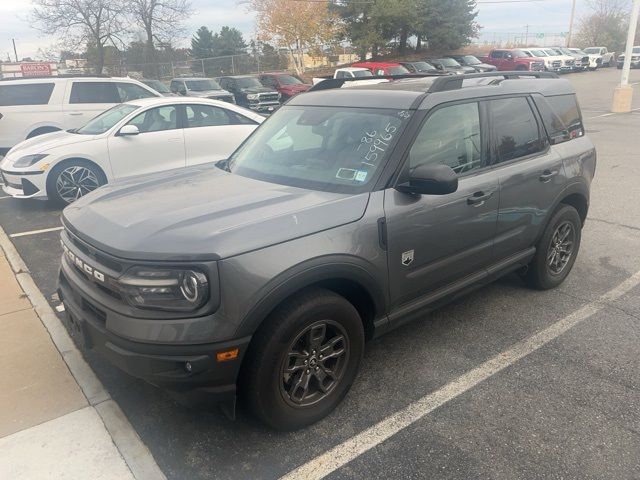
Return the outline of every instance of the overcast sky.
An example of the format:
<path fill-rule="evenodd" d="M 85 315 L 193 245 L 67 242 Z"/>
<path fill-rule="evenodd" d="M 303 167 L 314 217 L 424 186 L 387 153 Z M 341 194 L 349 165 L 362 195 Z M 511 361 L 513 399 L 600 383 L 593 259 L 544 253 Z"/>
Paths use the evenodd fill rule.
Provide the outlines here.
<path fill-rule="evenodd" d="M 567 31 L 569 20 L 572 0 L 541 0 L 528 3 L 480 3 L 488 0 L 479 0 L 478 7 L 479 14 L 478 21 L 483 27 L 483 39 L 495 32 L 510 32 L 515 33 L 524 32 L 525 24 L 529 23 L 530 33 L 556 33 Z M 13 58 L 11 39 L 16 38 L 19 57 L 36 56 L 39 48 L 50 49 L 55 43 L 55 39 L 44 36 L 29 25 L 28 16 L 31 6 L 31 0 L 0 0 L 0 55 L 5 60 L 9 52 Z M 215 31 L 226 25 L 233 26 L 242 31 L 247 39 L 254 36 L 254 18 L 238 0 L 192 0 L 195 13 L 189 21 L 187 27 L 190 32 L 194 32 L 199 26 L 204 25 Z M 585 0 L 578 0 L 578 15 L 586 13 Z M 184 45 L 188 46 L 188 39 L 184 39 Z"/>

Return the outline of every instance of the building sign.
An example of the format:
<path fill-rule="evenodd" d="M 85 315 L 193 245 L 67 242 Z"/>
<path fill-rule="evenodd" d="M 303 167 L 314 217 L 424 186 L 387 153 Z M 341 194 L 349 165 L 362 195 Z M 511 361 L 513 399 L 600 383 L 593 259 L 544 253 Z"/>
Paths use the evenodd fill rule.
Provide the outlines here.
<path fill-rule="evenodd" d="M 24 63 L 20 65 L 22 76 L 26 77 L 31 76 L 51 76 L 52 74 L 51 67 L 49 63 Z"/>

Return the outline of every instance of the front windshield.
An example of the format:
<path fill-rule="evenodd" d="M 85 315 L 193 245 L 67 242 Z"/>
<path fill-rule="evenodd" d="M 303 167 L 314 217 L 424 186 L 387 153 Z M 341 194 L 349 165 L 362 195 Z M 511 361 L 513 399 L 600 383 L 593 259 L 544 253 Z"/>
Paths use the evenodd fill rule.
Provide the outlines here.
<path fill-rule="evenodd" d="M 601 49 L 592 47 L 590 48 L 586 48 L 584 51 L 585 53 L 590 54 L 599 54 Z"/>
<path fill-rule="evenodd" d="M 436 68 L 432 65 L 426 62 L 422 61 L 423 62 L 413 62 L 412 64 L 416 71 L 419 72 L 430 72 L 436 70 Z"/>
<path fill-rule="evenodd" d="M 558 53 L 550 49 L 545 49 L 544 52 L 547 53 L 548 56 L 557 56 L 558 54 Z"/>
<path fill-rule="evenodd" d="M 560 50 L 559 48 L 560 53 L 565 54 L 563 55 L 573 56 L 574 52 L 573 52 L 570 50 L 565 48 L 561 48 Z"/>
<path fill-rule="evenodd" d="M 303 82 L 299 79 L 291 75 L 281 75 L 278 77 L 280 84 L 285 85 L 293 85 L 302 84 Z"/>
<path fill-rule="evenodd" d="M 367 77 L 372 77 L 373 75 L 373 73 L 371 71 L 367 70 L 354 70 L 356 71 L 352 71 L 353 76 L 358 78 Z"/>
<path fill-rule="evenodd" d="M 236 79 L 237 85 L 241 88 L 247 88 L 262 87 L 262 85 L 257 78 L 253 77 L 242 77 Z"/>
<path fill-rule="evenodd" d="M 445 58 L 443 59 L 438 59 L 437 61 L 446 67 L 459 67 L 460 65 L 458 62 L 453 59 L 449 58 Z"/>
<path fill-rule="evenodd" d="M 74 132 L 76 133 L 86 135 L 96 135 L 104 133 L 116 125 L 122 119 L 140 107 L 136 105 L 126 103 L 117 105 L 95 117 L 82 127 Z"/>
<path fill-rule="evenodd" d="M 144 83 L 159 93 L 170 93 L 170 92 L 166 85 L 160 81 L 158 80 L 145 80 Z"/>
<path fill-rule="evenodd" d="M 185 83 L 188 90 L 193 91 L 199 91 L 222 90 L 221 86 L 215 81 L 211 79 L 203 79 L 199 80 L 186 80 Z"/>
<path fill-rule="evenodd" d="M 315 190 L 345 193 L 357 193 L 369 191 L 411 116 L 411 112 L 392 109 L 284 106 L 268 119 L 231 157 L 228 166 L 233 173 L 263 181 Z"/>
<path fill-rule="evenodd" d="M 530 53 L 535 57 L 546 57 L 548 56 L 544 51 L 540 50 L 530 50 Z"/>
<path fill-rule="evenodd" d="M 467 65 L 476 65 L 481 63 L 479 59 L 477 57 L 470 55 L 466 55 L 462 57 L 462 59 L 463 63 Z"/>

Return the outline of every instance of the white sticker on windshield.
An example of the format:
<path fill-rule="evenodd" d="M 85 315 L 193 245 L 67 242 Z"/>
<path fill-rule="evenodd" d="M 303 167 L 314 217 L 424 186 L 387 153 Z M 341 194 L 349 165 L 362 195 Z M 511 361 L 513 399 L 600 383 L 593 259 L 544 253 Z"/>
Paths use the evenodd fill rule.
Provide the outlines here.
<path fill-rule="evenodd" d="M 340 168 L 337 172 L 336 174 L 336 178 L 343 180 L 348 180 L 353 181 L 358 171 L 357 171 L 353 169 L 344 168 Z"/>
<path fill-rule="evenodd" d="M 366 179 L 368 172 L 366 171 L 361 170 L 357 172 L 355 176 L 355 180 L 359 182 L 364 182 Z"/>

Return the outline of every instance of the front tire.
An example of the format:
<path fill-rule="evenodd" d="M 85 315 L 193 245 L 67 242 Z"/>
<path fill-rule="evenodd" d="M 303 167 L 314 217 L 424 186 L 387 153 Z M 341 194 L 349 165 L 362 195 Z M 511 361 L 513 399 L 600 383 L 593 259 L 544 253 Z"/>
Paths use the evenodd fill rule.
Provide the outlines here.
<path fill-rule="evenodd" d="M 337 406 L 347 393 L 357 374 L 364 350 L 364 331 L 361 319 L 356 309 L 343 297 L 329 290 L 316 289 L 305 292 L 275 310 L 256 333 L 243 367 L 240 389 L 245 401 L 256 417 L 277 430 L 289 431 L 307 426 L 325 417 Z"/>
<path fill-rule="evenodd" d="M 51 171 L 47 179 L 47 195 L 50 200 L 56 204 L 62 206 L 68 205 L 90 192 L 107 183 L 107 179 L 103 171 L 90 162 L 80 160 L 67 161 L 55 166 Z"/>
<path fill-rule="evenodd" d="M 529 267 L 526 278 L 528 282 L 532 287 L 542 290 L 558 287 L 566 279 L 574 264 L 580 247 L 582 222 L 577 210 L 569 205 L 562 205 L 556 211 L 547 226 L 537 246 L 536 254 Z"/>

